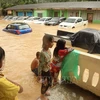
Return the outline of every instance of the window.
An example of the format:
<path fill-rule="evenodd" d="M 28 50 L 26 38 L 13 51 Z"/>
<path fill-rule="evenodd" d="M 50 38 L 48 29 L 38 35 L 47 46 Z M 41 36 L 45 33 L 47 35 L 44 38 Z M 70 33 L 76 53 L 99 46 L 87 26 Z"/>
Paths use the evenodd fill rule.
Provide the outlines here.
<path fill-rule="evenodd" d="M 24 29 L 31 28 L 27 25 L 21 25 L 20 24 L 19 29 Z"/>
<path fill-rule="evenodd" d="M 78 19 L 77 22 L 81 22 L 82 20 L 83 19 Z"/>
<path fill-rule="evenodd" d="M 42 17 L 42 13 L 38 13 L 38 17 Z"/>
<path fill-rule="evenodd" d="M 11 29 L 11 25 L 9 25 L 5 28 L 7 29 Z"/>

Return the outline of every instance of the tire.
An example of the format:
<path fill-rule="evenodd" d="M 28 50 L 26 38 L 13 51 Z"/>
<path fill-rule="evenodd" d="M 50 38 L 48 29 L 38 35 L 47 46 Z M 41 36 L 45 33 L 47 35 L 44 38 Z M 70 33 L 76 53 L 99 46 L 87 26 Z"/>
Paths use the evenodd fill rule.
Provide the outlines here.
<path fill-rule="evenodd" d="M 83 25 L 86 26 L 86 24 Z"/>

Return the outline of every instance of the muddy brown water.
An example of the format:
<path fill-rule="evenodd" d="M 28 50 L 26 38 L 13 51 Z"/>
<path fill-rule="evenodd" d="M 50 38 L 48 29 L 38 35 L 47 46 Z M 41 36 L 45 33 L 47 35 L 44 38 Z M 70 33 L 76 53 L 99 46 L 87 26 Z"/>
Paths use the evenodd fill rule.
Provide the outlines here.
<path fill-rule="evenodd" d="M 22 93 L 18 95 L 19 99 L 20 100 L 36 100 L 36 99 L 40 94 L 40 88 L 41 84 L 36 81 L 36 77 L 34 75 L 31 71 L 30 69 L 30 65 L 35 56 L 35 54 L 36 52 L 41 50 L 42 40 L 42 36 L 43 38 L 44 33 L 48 33 L 51 34 L 56 35 L 56 33 L 59 28 L 58 26 L 46 26 L 42 25 L 34 24 L 33 23 L 29 24 L 33 30 L 31 33 L 21 35 L 17 35 L 9 33 L 2 31 L 2 29 L 6 27 L 7 24 L 12 23 L 9 21 L 0 20 L 0 46 L 4 48 L 6 53 L 5 65 L 5 69 L 4 72 L 6 76 L 12 80 L 21 84 L 22 85 L 24 89 L 23 93 Z M 77 88 L 79 87 L 73 86 L 73 89 L 70 85 L 68 86 L 58 85 L 52 89 L 51 93 L 50 100 L 100 100 L 100 97 L 99 99 L 95 96 L 92 94 L 90 92 L 88 96 L 87 93 L 84 92 L 84 90 L 80 89 Z M 100 24 L 89 24 L 88 27 L 98 29 L 100 29 Z M 73 29 L 74 30 L 68 29 L 71 31 L 75 32 L 79 30 L 85 28 L 83 27 L 79 27 L 81 28 Z M 87 52 L 87 50 L 79 49 L 81 48 L 77 48 L 75 49 L 81 50 L 85 52 Z M 51 50 L 52 52 L 53 50 L 54 46 Z M 80 93 L 81 90 L 83 93 L 84 94 Z M 75 92 L 74 90 L 76 89 L 77 91 Z M 92 98 L 96 98 L 97 99 L 92 99 Z M 84 98 L 87 97 L 88 99 Z M 67 89 L 64 88 L 67 87 Z M 66 91 L 68 92 L 65 92 Z M 55 95 L 56 94 L 58 95 Z"/>

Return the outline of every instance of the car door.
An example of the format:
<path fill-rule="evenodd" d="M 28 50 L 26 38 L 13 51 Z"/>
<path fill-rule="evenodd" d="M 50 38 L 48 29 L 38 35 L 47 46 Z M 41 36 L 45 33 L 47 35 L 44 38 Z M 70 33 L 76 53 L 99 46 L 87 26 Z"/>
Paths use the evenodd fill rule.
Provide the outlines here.
<path fill-rule="evenodd" d="M 18 27 L 19 26 L 15 25 L 13 26 L 11 32 L 12 30 L 12 33 L 18 34 Z"/>
<path fill-rule="evenodd" d="M 51 19 L 52 18 L 47 18 L 44 23 L 50 21 Z"/>
<path fill-rule="evenodd" d="M 81 18 L 77 19 L 76 26 L 76 27 L 81 26 L 82 26 L 82 19 Z"/>

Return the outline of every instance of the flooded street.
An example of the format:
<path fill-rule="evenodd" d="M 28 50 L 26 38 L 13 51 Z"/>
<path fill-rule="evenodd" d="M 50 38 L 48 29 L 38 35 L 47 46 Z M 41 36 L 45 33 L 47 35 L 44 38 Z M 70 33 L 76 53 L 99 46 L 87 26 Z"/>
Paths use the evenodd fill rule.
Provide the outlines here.
<path fill-rule="evenodd" d="M 6 53 L 5 65 L 5 69 L 4 72 L 6 76 L 12 80 L 21 84 L 22 85 L 24 89 L 23 93 L 22 93 L 18 95 L 19 99 L 20 100 L 36 100 L 40 94 L 40 86 L 41 84 L 36 81 L 36 78 L 32 72 L 31 73 L 30 65 L 32 61 L 35 57 L 35 54 L 36 52 L 41 50 L 42 42 L 42 38 L 44 34 L 45 33 L 49 33 L 55 35 L 56 35 L 57 30 L 59 29 L 58 26 L 47 26 L 35 24 L 30 24 L 30 25 L 33 30 L 33 32 L 26 34 L 21 35 L 17 35 L 9 33 L 2 31 L 3 27 L 4 29 L 8 23 L 12 23 L 11 22 L 0 20 L 0 46 L 3 47 Z M 100 100 L 100 98 L 96 97 L 96 96 L 89 92 L 87 92 L 81 89 L 76 86 L 72 85 L 64 85 L 58 86 L 57 84 L 57 86 L 51 89 L 51 93 L 50 100 Z M 98 29 L 100 30 L 100 24 L 89 24 L 88 27 Z M 79 30 L 80 30 L 80 28 L 76 28 L 78 29 L 71 29 L 69 30 L 75 32 Z M 87 50 L 85 50 L 77 48 L 79 50 L 81 50 L 87 52 Z M 83 28 L 85 27 L 81 27 L 81 30 Z M 50 50 L 53 51 L 53 48 Z M 63 90 L 63 94 L 62 92 Z M 56 94 L 58 95 L 55 95 Z"/>

